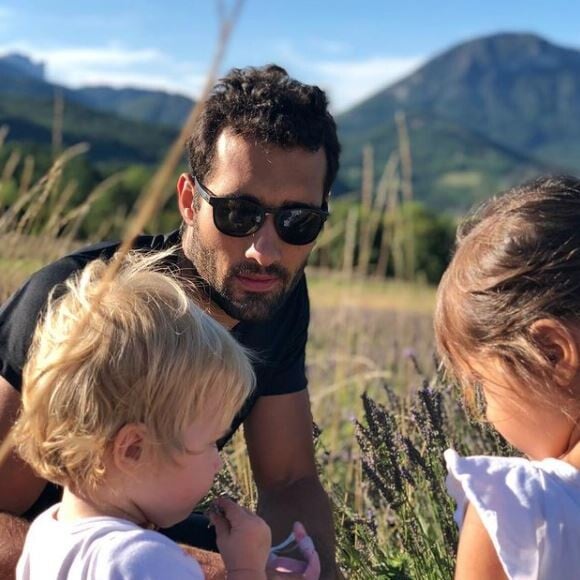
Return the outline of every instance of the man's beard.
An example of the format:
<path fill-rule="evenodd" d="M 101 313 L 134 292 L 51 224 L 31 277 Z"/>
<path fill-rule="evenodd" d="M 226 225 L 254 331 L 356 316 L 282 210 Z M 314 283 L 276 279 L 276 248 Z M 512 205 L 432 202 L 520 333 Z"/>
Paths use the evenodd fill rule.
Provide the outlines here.
<path fill-rule="evenodd" d="M 230 268 L 220 280 L 217 269 L 217 259 L 218 251 L 203 247 L 195 231 L 192 230 L 188 245 L 183 248 L 186 258 L 190 260 L 207 296 L 229 316 L 240 321 L 256 322 L 270 319 L 285 302 L 303 275 L 307 260 L 304 261 L 293 275 L 287 269 L 277 264 L 264 267 L 252 261 L 246 261 Z M 236 277 L 240 275 L 250 275 L 252 274 L 266 275 L 277 278 L 279 282 L 278 289 L 270 292 L 235 291 Z"/>

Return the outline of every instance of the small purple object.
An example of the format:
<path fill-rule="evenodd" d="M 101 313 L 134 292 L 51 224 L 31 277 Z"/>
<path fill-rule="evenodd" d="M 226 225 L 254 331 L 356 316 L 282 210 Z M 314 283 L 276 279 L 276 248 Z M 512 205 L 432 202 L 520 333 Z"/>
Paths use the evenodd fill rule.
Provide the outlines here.
<path fill-rule="evenodd" d="M 282 575 L 287 574 L 301 574 L 304 580 L 319 580 L 321 570 L 319 557 L 312 540 L 307 534 L 304 527 L 301 523 L 296 522 L 293 527 L 293 531 L 286 540 L 275 546 L 270 550 L 270 554 L 267 567 Z M 305 559 L 303 560 L 277 555 L 282 551 L 286 551 L 297 548 Z"/>

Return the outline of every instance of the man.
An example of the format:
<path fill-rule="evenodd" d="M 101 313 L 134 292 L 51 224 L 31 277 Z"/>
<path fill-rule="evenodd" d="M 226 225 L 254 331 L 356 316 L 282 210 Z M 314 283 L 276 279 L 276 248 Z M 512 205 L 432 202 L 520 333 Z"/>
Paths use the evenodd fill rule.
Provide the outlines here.
<path fill-rule="evenodd" d="M 188 145 L 190 173 L 180 175 L 177 186 L 182 229 L 166 236 L 140 236 L 134 247 L 152 251 L 177 244 L 180 249 L 175 272 L 200 287 L 199 301 L 244 344 L 256 353 L 257 390 L 232 425 L 232 433 L 243 423 L 250 460 L 259 495 L 258 511 L 272 527 L 274 544 L 287 537 L 294 521 L 302 521 L 313 538 L 322 561 L 323 578 L 335 578 L 334 539 L 330 504 L 316 474 L 312 436 L 312 424 L 305 372 L 305 349 L 310 311 L 303 268 L 327 217 L 327 198 L 338 169 L 339 148 L 334 120 L 328 112 L 326 96 L 319 88 L 293 81 L 281 67 L 273 66 L 233 70 L 217 84 L 205 105 Z M 8 431 L 20 406 L 21 371 L 37 317 L 53 288 L 96 256 L 111 256 L 119 244 L 105 242 L 59 260 L 34 275 L 0 310 L 0 438 Z M 59 499 L 59 491 L 36 477 L 14 456 L 0 467 L 0 561 L 17 556 L 28 520 Z M 212 548 L 212 539 L 198 529 L 193 517 L 167 534 L 181 541 L 195 541 L 197 546 Z"/>

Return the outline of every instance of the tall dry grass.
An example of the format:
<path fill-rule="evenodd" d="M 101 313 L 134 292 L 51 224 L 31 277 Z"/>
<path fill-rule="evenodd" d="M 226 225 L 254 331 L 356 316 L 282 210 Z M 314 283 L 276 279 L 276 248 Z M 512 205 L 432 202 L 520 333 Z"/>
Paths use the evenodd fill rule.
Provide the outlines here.
<path fill-rule="evenodd" d="M 166 186 L 181 161 L 185 143 L 195 124 L 200 110 L 200 105 L 205 99 L 213 86 L 231 34 L 243 5 L 243 0 L 237 0 L 229 12 L 221 0 L 217 3 L 220 20 L 219 36 L 215 53 L 200 100 L 193 108 L 180 133 L 136 204 L 135 211 L 128 221 L 118 253 L 123 256 L 130 250 L 133 240 L 144 228 L 166 201 Z M 2 277 L 8 280 L 8 285 L 13 286 L 19 274 L 12 270 L 15 261 L 13 253 L 14 248 L 20 244 L 27 228 L 31 229 L 52 193 L 57 190 L 56 186 L 62 173 L 62 167 L 70 157 L 84 151 L 87 145 L 81 144 L 68 150 L 57 159 L 48 174 L 39 181 L 36 188 L 32 187 L 23 194 L 13 206 L 4 210 L 0 224 L 0 244 L 9 248 L 7 259 L 0 263 L 7 271 Z M 119 267 L 120 261 L 115 261 L 109 266 L 103 276 L 101 287 L 103 292 Z M 0 461 L 1 463 L 12 448 L 10 432 L 0 445 Z M 9 169 L 5 168 L 0 185 L 6 183 L 11 177 L 16 164 L 9 158 Z M 84 210 L 91 206 L 83 204 L 83 208 L 72 218 L 72 223 L 84 217 Z M 37 239 L 38 247 L 51 246 L 42 236 Z M 59 195 L 69 195 L 65 187 Z M 59 139 L 52 139 L 56 149 Z M 18 270 L 24 269 L 21 258 Z M 78 325 L 79 331 L 83 325 L 82 319 Z M 41 260 L 45 257 L 44 256 L 33 258 Z M 68 227 L 68 221 L 63 228 Z"/>

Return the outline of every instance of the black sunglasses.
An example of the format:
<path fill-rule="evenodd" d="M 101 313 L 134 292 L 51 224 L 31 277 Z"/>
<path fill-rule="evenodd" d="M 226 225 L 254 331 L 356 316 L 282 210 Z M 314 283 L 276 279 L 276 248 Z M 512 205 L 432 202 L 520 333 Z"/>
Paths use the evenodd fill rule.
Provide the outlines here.
<path fill-rule="evenodd" d="M 241 197 L 225 197 L 217 196 L 200 183 L 197 178 L 193 177 L 196 190 L 205 201 L 212 206 L 214 223 L 217 229 L 226 235 L 236 237 L 245 237 L 258 231 L 265 222 L 265 218 L 269 213 L 273 216 L 276 232 L 284 242 L 294 245 L 305 245 L 314 241 L 319 234 L 329 214 L 325 201 L 321 208 L 316 208 L 296 206 L 284 206 L 276 208 L 266 207 L 257 202 Z"/>

